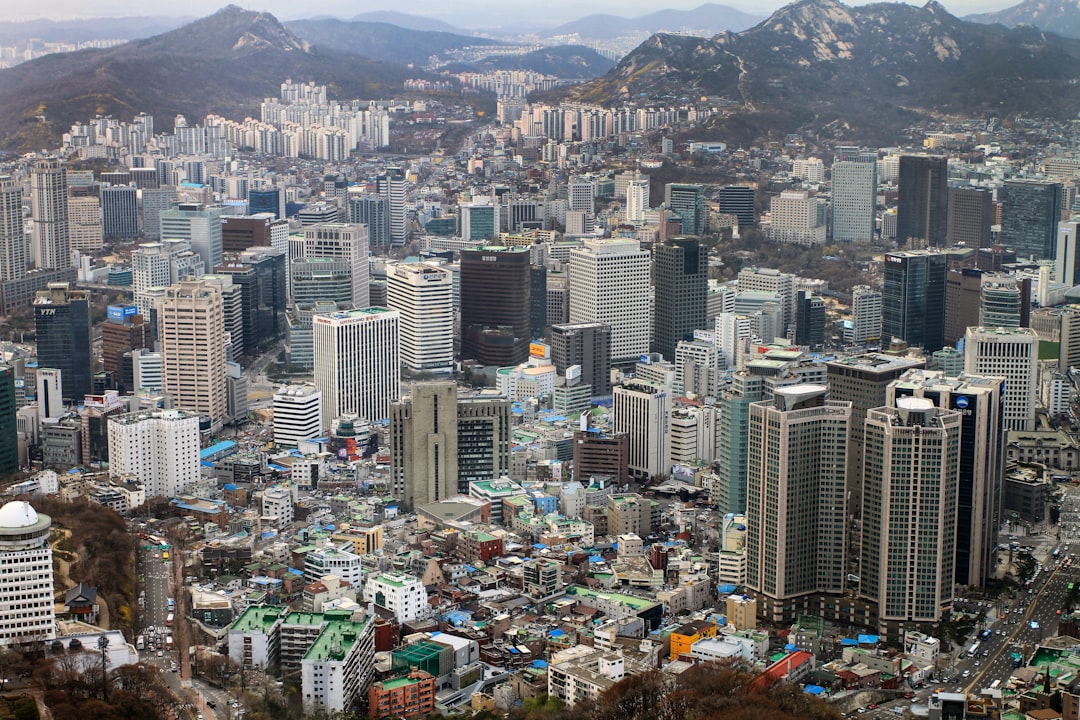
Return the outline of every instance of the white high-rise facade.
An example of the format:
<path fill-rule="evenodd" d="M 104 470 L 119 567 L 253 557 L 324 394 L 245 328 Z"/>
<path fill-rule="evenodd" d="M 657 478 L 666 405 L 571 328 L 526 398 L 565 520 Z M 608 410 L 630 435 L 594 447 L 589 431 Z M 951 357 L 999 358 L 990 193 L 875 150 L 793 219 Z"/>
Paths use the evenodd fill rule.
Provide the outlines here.
<path fill-rule="evenodd" d="M 56 422 L 63 414 L 64 410 L 62 387 L 63 379 L 61 370 L 56 368 L 45 368 L 39 367 L 35 374 L 39 420 L 43 422 L 48 421 Z"/>
<path fill-rule="evenodd" d="M 613 388 L 612 425 L 615 432 L 629 434 L 629 473 L 640 480 L 647 480 L 656 476 L 669 474 L 671 470 L 670 450 L 671 396 L 663 387 L 651 382 L 635 380 Z"/>
<path fill-rule="evenodd" d="M 399 338 L 400 361 L 411 370 L 440 373 L 453 371 L 453 330 L 454 324 L 453 301 L 453 277 L 450 271 L 433 263 L 401 263 L 387 268 L 387 305 L 400 313 Z"/>
<path fill-rule="evenodd" d="M 882 297 L 880 292 L 864 285 L 853 287 L 852 296 L 852 326 L 850 340 L 854 342 L 861 343 L 881 339 L 881 323 Z"/>
<path fill-rule="evenodd" d="M 753 323 L 751 317 L 731 312 L 722 312 L 715 320 L 715 332 L 716 342 L 721 361 L 725 367 L 734 367 L 742 354 L 746 341 L 750 340 L 753 333 Z"/>
<path fill-rule="evenodd" d="M 650 210 L 650 185 L 648 179 L 640 178 L 635 178 L 628 181 L 626 189 L 626 205 L 625 218 L 628 223 L 644 223 L 646 212 Z"/>
<path fill-rule="evenodd" d="M 389 403 L 398 399 L 400 387 L 399 338 L 399 312 L 387 308 L 370 307 L 313 316 L 314 364 L 314 383 L 322 395 L 322 430 L 328 430 L 336 418 L 346 414 L 354 414 L 367 421 L 378 421 L 389 417 Z"/>
<path fill-rule="evenodd" d="M 356 309 L 369 306 L 369 268 L 368 227 L 362 224 L 340 223 L 319 223 L 305 228 L 302 250 L 302 256 L 306 258 L 323 258 L 347 261 L 351 269 L 352 291 L 351 303 Z"/>
<path fill-rule="evenodd" d="M 826 241 L 826 225 L 822 214 L 819 210 L 819 200 L 806 191 L 794 190 L 785 190 L 778 196 L 774 196 L 771 201 L 771 223 L 769 229 L 769 238 L 774 241 L 807 245 L 820 245 Z"/>
<path fill-rule="evenodd" d="M 965 374 L 979 376 L 998 376 L 1006 378 L 1003 399 L 1004 410 L 1002 414 L 1005 430 L 1024 431 L 1035 431 L 1035 413 L 1038 394 L 1038 355 L 1039 339 L 1035 331 L 1029 328 L 998 328 L 968 327 L 965 336 Z"/>
<path fill-rule="evenodd" d="M 168 239 L 164 241 L 140 244 L 132 255 L 132 275 L 135 303 L 139 308 L 140 313 L 148 317 L 153 306 L 148 291 L 152 288 L 160 288 L 172 285 L 183 279 L 201 276 L 207 272 L 206 266 L 200 255 L 192 250 L 190 243 L 184 240 Z"/>
<path fill-rule="evenodd" d="M 68 219 L 67 171 L 60 159 L 46 158 L 36 162 L 31 172 L 31 203 L 33 223 L 33 247 L 35 266 L 39 268 L 53 268 L 60 269 L 72 267 Z"/>
<path fill-rule="evenodd" d="M 285 385 L 274 394 L 273 401 L 273 424 L 275 444 L 280 446 L 295 447 L 299 441 L 320 435 L 321 419 L 321 393 L 314 385 Z"/>
<path fill-rule="evenodd" d="M 871 242 L 874 236 L 876 203 L 876 189 L 877 166 L 876 161 L 863 162 L 851 160 L 837 160 L 832 166 L 832 242 L 839 243 Z"/>
<path fill-rule="evenodd" d="M 48 515 L 37 513 L 31 505 L 24 501 L 12 501 L 0 508 L 0 564 L 3 568 L 3 580 L 0 584 L 0 646 L 6 646 L 39 643 L 56 638 L 52 549 L 49 543 L 51 519 Z"/>
<path fill-rule="evenodd" d="M 22 199 L 22 187 L 11 176 L 3 175 L 0 179 L 0 282 L 18 279 L 26 274 L 26 242 L 23 218 Z"/>
<path fill-rule="evenodd" d="M 582 247 L 571 251 L 569 266 L 570 306 L 570 323 L 605 323 L 611 326 L 610 356 L 613 363 L 634 360 L 650 351 L 651 330 L 650 285 L 651 259 L 649 251 L 642 250 L 639 241 L 621 238 L 586 240 Z"/>
<path fill-rule="evenodd" d="M 774 293 L 780 296 L 782 309 L 782 320 L 785 331 L 793 325 L 795 314 L 795 276 L 772 268 L 749 267 L 741 270 L 737 279 L 737 288 L 739 293 L 750 292 L 765 292 Z"/>
<path fill-rule="evenodd" d="M 164 239 L 179 239 L 188 241 L 192 249 L 202 257 L 207 272 L 212 272 L 223 263 L 223 242 L 221 216 L 221 207 L 209 207 L 196 203 L 181 203 L 160 214 L 160 237 Z"/>
<path fill-rule="evenodd" d="M 222 421 L 227 414 L 226 369 L 226 336 L 224 302 L 220 285 L 200 280 L 182 282 L 167 289 L 158 309 L 158 340 L 163 362 L 162 372 L 163 390 L 173 396 L 175 407 L 209 418 L 216 423 Z"/>
<path fill-rule="evenodd" d="M 199 480 L 200 470 L 200 421 L 198 415 L 179 409 L 134 412 L 111 417 L 108 421 L 109 471 L 111 476 L 135 475 L 144 486 L 146 497 L 174 497 Z"/>

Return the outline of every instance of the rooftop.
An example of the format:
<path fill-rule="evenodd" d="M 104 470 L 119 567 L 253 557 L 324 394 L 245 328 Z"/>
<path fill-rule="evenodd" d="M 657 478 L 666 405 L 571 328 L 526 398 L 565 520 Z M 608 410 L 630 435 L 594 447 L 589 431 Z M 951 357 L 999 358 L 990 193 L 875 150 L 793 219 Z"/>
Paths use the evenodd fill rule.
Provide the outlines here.
<path fill-rule="evenodd" d="M 253 606 L 246 609 L 243 613 L 233 624 L 231 629 L 240 632 L 260 631 L 269 632 L 270 628 L 281 618 L 284 608 L 272 606 Z"/>

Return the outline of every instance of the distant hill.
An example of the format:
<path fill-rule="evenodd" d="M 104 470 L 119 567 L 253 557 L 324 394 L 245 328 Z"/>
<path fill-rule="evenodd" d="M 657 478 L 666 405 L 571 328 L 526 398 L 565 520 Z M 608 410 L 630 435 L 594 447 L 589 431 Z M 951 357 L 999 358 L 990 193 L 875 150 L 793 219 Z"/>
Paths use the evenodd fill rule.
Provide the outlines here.
<path fill-rule="evenodd" d="M 358 14 L 353 17 L 353 21 L 373 23 L 385 23 L 412 30 L 449 33 L 463 35 L 468 34 L 468 30 L 463 30 L 441 20 L 394 11 L 383 10 Z"/>
<path fill-rule="evenodd" d="M 1010 28 L 1020 25 L 1028 25 L 1071 38 L 1080 38 L 1080 3 L 1076 0 L 1025 0 L 1019 4 L 999 11 L 965 16 L 966 20 L 987 24 L 998 23 Z"/>
<path fill-rule="evenodd" d="M 691 10 L 662 10 L 637 17 L 628 18 L 607 14 L 595 14 L 543 31 L 542 37 L 554 37 L 575 35 L 584 40 L 608 40 L 637 33 L 682 32 L 703 36 L 708 36 L 725 31 L 741 31 L 762 21 L 762 16 L 749 14 L 726 5 L 708 3 Z"/>
<path fill-rule="evenodd" d="M 443 53 L 449 50 L 470 46 L 495 45 L 496 41 L 470 36 L 449 33 L 409 29 L 385 22 L 345 21 L 333 19 L 292 21 L 285 26 L 293 33 L 314 45 L 357 54 L 379 61 L 401 64 L 424 65 L 431 55 Z"/>
<path fill-rule="evenodd" d="M 11 44 L 29 39 L 37 39 L 47 42 L 64 42 L 71 43 L 99 39 L 129 40 L 149 37 L 169 31 L 192 21 L 190 17 L 184 18 L 157 16 L 144 17 L 92 18 L 58 21 L 43 19 L 15 22 L 0 22 L 0 43 Z"/>
<path fill-rule="evenodd" d="M 800 130 L 825 137 L 874 143 L 893 141 L 898 131 L 921 117 L 951 113 L 970 116 L 1003 117 L 1017 113 L 1063 118 L 1074 117 L 1080 104 L 1080 85 L 1073 83 L 1080 54 L 1080 42 L 1028 28 L 1009 29 L 959 20 L 933 0 L 921 8 L 901 3 L 880 3 L 851 8 L 833 0 L 803 0 L 781 8 L 763 23 L 741 33 L 723 33 L 710 38 L 656 34 L 628 55 L 604 77 L 568 90 L 574 99 L 611 104 L 644 95 L 655 99 L 721 95 L 739 104 L 741 109 L 715 124 L 713 134 L 730 142 L 751 142 L 757 137 Z"/>
<path fill-rule="evenodd" d="M 166 33 L 110 48 L 46 56 L 0 72 L 0 148 L 25 151 L 55 146 L 72 122 L 104 113 L 127 118 L 143 110 L 154 115 L 157 128 L 168 129 L 177 113 L 196 120 L 212 112 L 239 119 L 257 112 L 259 99 L 278 95 L 283 80 L 314 81 L 328 85 L 332 96 L 344 98 L 386 97 L 400 91 L 405 78 L 417 75 L 401 66 L 380 63 L 334 49 L 319 49 L 288 31 L 271 14 L 250 12 L 231 5 L 220 12 Z"/>
<path fill-rule="evenodd" d="M 472 63 L 455 63 L 445 68 L 452 72 L 468 71 L 527 70 L 568 79 L 583 79 L 599 77 L 614 67 L 615 62 L 601 55 L 591 48 L 575 45 L 562 45 L 549 47 L 519 55 L 498 55 L 485 58 Z"/>

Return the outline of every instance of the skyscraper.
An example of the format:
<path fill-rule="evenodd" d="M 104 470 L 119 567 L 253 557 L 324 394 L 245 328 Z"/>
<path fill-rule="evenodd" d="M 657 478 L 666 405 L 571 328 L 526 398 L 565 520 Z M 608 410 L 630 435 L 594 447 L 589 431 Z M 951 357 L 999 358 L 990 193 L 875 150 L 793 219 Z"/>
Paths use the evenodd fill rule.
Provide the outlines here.
<path fill-rule="evenodd" d="M 248 214 L 253 215 L 264 213 L 272 213 L 276 219 L 284 219 L 285 215 L 284 210 L 283 191 L 277 188 L 257 190 L 250 190 L 248 194 Z"/>
<path fill-rule="evenodd" d="M 575 365 L 581 368 L 580 382 L 591 385 L 593 396 L 607 396 L 611 393 L 610 372 L 610 357 L 611 327 L 604 323 L 582 323 L 578 324 L 555 324 L 550 327 L 550 336 L 552 351 L 552 360 L 558 374 L 565 374 L 567 368 Z"/>
<path fill-rule="evenodd" d="M 349 199 L 348 209 L 349 213 L 348 217 L 350 223 L 367 225 L 368 229 L 370 248 L 382 248 L 391 245 L 390 228 L 389 199 L 383 196 L 370 194 L 364 194 Z"/>
<path fill-rule="evenodd" d="M 235 355 L 251 355 L 284 337 L 286 324 L 285 313 L 286 299 L 285 280 L 285 253 L 269 247 L 252 247 L 240 253 L 226 255 L 226 262 L 216 270 L 214 274 L 227 275 L 241 290 L 242 343 L 234 348 Z"/>
<path fill-rule="evenodd" d="M 825 243 L 827 230 L 823 202 L 816 197 L 810 195 L 808 191 L 791 189 L 782 191 L 780 195 L 772 197 L 770 201 L 771 221 L 768 233 L 769 237 L 772 241 L 807 245 L 820 245 Z"/>
<path fill-rule="evenodd" d="M 1010 275 L 986 273 L 982 275 L 980 286 L 980 319 L 978 324 L 987 327 L 1030 327 L 1030 306 L 1031 302 L 1030 279 Z"/>
<path fill-rule="evenodd" d="M 376 183 L 378 193 L 387 199 L 387 207 L 389 215 L 389 223 L 390 241 L 392 245 L 404 245 L 407 235 L 407 214 L 406 203 L 407 181 L 401 167 L 387 167 L 384 174 L 377 178 Z"/>
<path fill-rule="evenodd" d="M 707 249 L 695 238 L 676 237 L 654 247 L 654 265 L 653 276 L 655 291 L 654 305 L 655 309 L 654 321 L 655 335 L 653 350 L 662 354 L 668 360 L 674 361 L 676 347 L 679 341 L 692 339 L 694 331 L 707 328 L 707 296 L 708 266 Z"/>
<path fill-rule="evenodd" d="M 676 213 L 681 219 L 681 233 L 691 235 L 700 235 L 704 233 L 705 227 L 704 198 L 704 189 L 702 185 L 692 184 L 668 183 L 665 187 L 665 204 L 668 209 Z"/>
<path fill-rule="evenodd" d="M 333 313 L 315 315 L 313 319 L 314 351 L 314 383 L 322 395 L 322 429 L 329 429 L 337 418 L 347 414 L 356 415 L 370 423 L 388 418 L 390 403 L 398 398 L 400 380 L 399 345 L 399 312 L 386 308 L 368 307 Z"/>
<path fill-rule="evenodd" d="M 625 433 L 629 439 L 629 474 L 642 482 L 657 476 L 669 474 L 671 470 L 670 445 L 671 396 L 665 389 L 657 384 L 641 380 L 633 380 L 613 388 L 612 427 L 615 433 Z"/>
<path fill-rule="evenodd" d="M 796 344 L 807 346 L 814 350 L 819 349 L 824 345 L 825 339 L 826 310 L 823 298 L 814 295 L 808 291 L 799 292 L 797 303 L 796 326 Z"/>
<path fill-rule="evenodd" d="M 992 241 L 991 227 L 994 223 L 994 206 L 992 192 L 983 188 L 950 188 L 949 193 L 947 221 L 947 241 L 949 245 L 962 245 L 972 248 L 990 247 Z"/>
<path fill-rule="evenodd" d="M 18 279 L 26 274 L 26 241 L 24 229 L 21 186 L 9 175 L 1 175 L 0 180 L 0 282 Z"/>
<path fill-rule="evenodd" d="M 530 305 L 531 301 L 530 262 L 530 250 L 526 247 L 486 246 L 462 251 L 460 259 L 461 355 L 462 359 L 473 359 L 485 365 L 513 365 L 523 362 L 527 357 L 530 338 Z"/>
<path fill-rule="evenodd" d="M 468 203 L 463 203 L 459 205 L 461 217 L 461 237 L 468 241 L 486 242 L 498 236 L 500 230 L 499 217 L 500 213 L 498 205 L 492 202 L 492 198 L 485 196 L 478 196 Z"/>
<path fill-rule="evenodd" d="M 721 186 L 719 197 L 719 209 L 721 213 L 732 214 L 736 216 L 739 227 L 752 227 L 756 221 L 755 197 L 756 187 L 748 185 Z"/>
<path fill-rule="evenodd" d="M 15 386 L 15 370 L 12 366 L 0 364 L 0 476 L 6 476 L 18 471 L 20 466 L 19 460 L 18 433 L 16 413 L 18 409 Z"/>
<path fill-rule="evenodd" d="M 50 542 L 51 517 L 37 513 L 29 503 L 22 501 L 12 501 L 0 508 L 0 562 L 4 566 L 8 580 L 0 585 L 0 646 L 10 646 L 44 642 L 56 638 L 55 608 L 52 548 Z"/>
<path fill-rule="evenodd" d="M 929 398 L 899 397 L 894 406 L 869 410 L 865 423 L 865 450 L 862 510 L 863 528 L 860 575 L 860 594 L 877 604 L 880 621 L 888 636 L 897 637 L 903 623 L 937 623 L 954 598 L 956 515 L 960 458 L 961 412 L 938 408 Z"/>
<path fill-rule="evenodd" d="M 943 247 L 946 242 L 948 211 L 948 164 L 946 156 L 902 155 L 899 164 L 899 192 L 896 240 L 902 245 L 918 248 L 922 246 Z"/>
<path fill-rule="evenodd" d="M 227 415 L 226 370 L 226 331 L 224 302 L 219 284 L 206 280 L 183 281 L 167 289 L 157 311 L 159 327 L 158 338 L 162 359 L 162 379 L 164 391 L 172 395 L 176 407 L 220 423 Z"/>
<path fill-rule="evenodd" d="M 857 151 L 841 154 L 843 148 L 839 148 L 831 170 L 832 196 L 832 242 L 837 243 L 861 243 L 873 241 L 877 200 L 877 173 L 876 152 L 869 151 L 864 153 Z"/>
<path fill-rule="evenodd" d="M 885 344 L 895 337 L 903 340 L 913 347 L 921 347 L 928 352 L 939 350 L 944 344 L 947 259 L 944 253 L 918 250 L 886 253 L 884 265 L 884 289 L 882 299 L 882 340 Z"/>
<path fill-rule="evenodd" d="M 38 291 L 34 300 L 34 309 L 38 363 L 40 367 L 55 368 L 62 371 L 62 397 L 72 403 L 81 401 L 85 395 L 92 392 L 90 300 L 90 291 L 69 289 L 67 283 L 50 283 L 47 290 Z"/>
<path fill-rule="evenodd" d="M 650 190 L 649 179 L 636 176 L 627 181 L 625 218 L 628 223 L 643 223 L 645 219 L 645 213 L 651 209 L 649 196 Z"/>
<path fill-rule="evenodd" d="M 570 323 L 605 323 L 611 327 L 611 360 L 615 363 L 634 361 L 649 351 L 651 332 L 651 317 L 648 300 L 649 294 L 650 256 L 637 240 L 619 239 L 586 240 L 581 248 L 573 249 L 570 254 L 569 271 L 570 299 Z"/>
<path fill-rule="evenodd" d="M 176 201 L 176 188 L 171 186 L 155 188 L 148 188 L 140 190 L 140 206 L 143 232 L 147 240 L 157 240 L 161 238 L 161 214 L 170 209 Z"/>
<path fill-rule="evenodd" d="M 1026 180 L 1006 180 L 1001 192 L 1002 220 L 1000 243 L 1016 251 L 1018 256 L 1038 260 L 1053 259 L 1056 248 L 1058 223 L 1061 219 L 1061 205 L 1062 187 L 1060 183 Z"/>
<path fill-rule="evenodd" d="M 154 307 L 152 297 L 154 289 L 166 287 L 185 279 L 196 278 L 208 272 L 202 257 L 191 249 L 190 243 L 184 240 L 166 240 L 159 242 L 140 244 L 132 255 L 132 272 L 134 300 L 141 314 L 148 318 L 152 317 Z"/>
<path fill-rule="evenodd" d="M 367 227 L 357 224 L 333 223 L 318 223 L 304 228 L 304 241 L 302 247 L 302 258 L 325 258 L 347 261 L 351 269 L 352 290 L 351 301 L 354 307 L 367 307 L 369 303 L 369 287 L 370 279 L 368 239 Z"/>
<path fill-rule="evenodd" d="M 852 403 L 827 400 L 828 387 L 804 383 L 775 389 L 773 400 L 753 403 L 749 409 L 749 432 L 746 551 L 747 571 L 746 586 L 759 600 L 759 615 L 774 622 L 786 623 L 805 613 L 815 595 L 843 593 L 845 581 L 845 545 L 847 466 L 847 440 L 851 427 Z"/>
<path fill-rule="evenodd" d="M 433 263 L 399 263 L 387 268 L 387 306 L 400 313 L 399 348 L 402 363 L 410 369 L 419 372 L 449 373 L 453 370 L 454 350 L 453 278 L 448 270 Z"/>
<path fill-rule="evenodd" d="M 188 241 L 192 249 L 201 256 L 208 271 L 221 265 L 223 258 L 223 246 L 221 216 L 221 209 L 217 207 L 207 207 L 198 203 L 182 203 L 160 213 L 160 236 L 165 239 L 179 239 Z"/>
<path fill-rule="evenodd" d="M 105 237 L 124 239 L 137 237 L 139 233 L 138 188 L 133 185 L 102 187 L 100 194 L 102 221 L 102 231 Z"/>
<path fill-rule="evenodd" d="M 66 168 L 59 159 L 45 158 L 35 162 L 31 172 L 31 202 L 33 225 L 33 247 L 35 267 L 61 269 L 73 266 L 69 239 L 67 177 Z"/>
<path fill-rule="evenodd" d="M 68 198 L 68 231 L 70 248 L 83 254 L 90 254 L 101 249 L 104 243 L 101 200 L 96 195 L 79 195 Z"/>
<path fill-rule="evenodd" d="M 882 297 L 880 292 L 864 285 L 853 287 L 852 296 L 852 331 L 850 340 L 859 343 L 881 340 Z"/>
<path fill-rule="evenodd" d="M 1005 377 L 1003 421 L 1006 430 L 1031 431 L 1035 429 L 1035 412 L 1038 395 L 1038 355 L 1039 339 L 1035 331 L 1029 328 L 997 328 L 969 327 L 965 336 L 965 374 L 974 376 Z"/>
<path fill-rule="evenodd" d="M 148 317 L 138 314 L 138 307 L 133 305 L 121 306 L 109 305 L 106 320 L 102 325 L 102 354 L 104 370 L 112 374 L 114 386 L 124 392 L 139 389 L 134 386 L 133 368 L 130 362 L 125 367 L 124 355 L 132 350 L 153 349 L 153 331 Z"/>

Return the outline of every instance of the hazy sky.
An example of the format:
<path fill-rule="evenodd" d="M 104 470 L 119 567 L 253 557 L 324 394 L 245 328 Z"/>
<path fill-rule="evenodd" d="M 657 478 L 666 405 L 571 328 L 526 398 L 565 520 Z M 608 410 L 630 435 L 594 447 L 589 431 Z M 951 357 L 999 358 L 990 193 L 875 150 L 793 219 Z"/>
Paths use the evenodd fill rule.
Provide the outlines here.
<path fill-rule="evenodd" d="M 285 20 L 324 15 L 348 18 L 363 12 L 388 9 L 436 18 L 460 27 L 518 25 L 521 21 L 529 20 L 551 26 L 594 13 L 609 13 L 627 17 L 644 14 L 660 8 L 690 9 L 700 5 L 706 0 L 594 0 L 587 4 L 572 0 L 549 0 L 541 4 L 524 0 L 460 0 L 450 3 L 443 0 L 406 0 L 400 3 L 389 0 L 370 0 L 363 2 L 344 0 L 315 0 L 299 3 L 294 0 L 257 0 L 256 2 L 238 1 L 234 3 L 247 9 L 268 11 Z M 211 14 L 227 4 L 227 0 L 190 0 L 176 4 L 150 4 L 136 0 L 99 0 L 89 5 L 83 0 L 41 0 L 34 3 L 18 4 L 17 9 L 6 2 L 0 3 L 0 19 L 103 17 L 149 15 L 200 16 Z M 953 14 L 959 15 L 999 9 L 1017 4 L 1021 0 L 942 0 L 942 4 Z M 786 3 L 781 0 L 758 2 L 751 0 L 714 0 L 754 14 L 765 15 Z M 849 2 L 856 6 L 864 2 Z"/>

